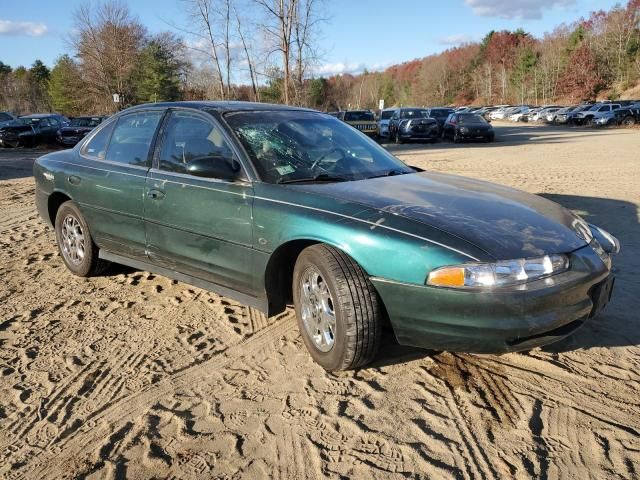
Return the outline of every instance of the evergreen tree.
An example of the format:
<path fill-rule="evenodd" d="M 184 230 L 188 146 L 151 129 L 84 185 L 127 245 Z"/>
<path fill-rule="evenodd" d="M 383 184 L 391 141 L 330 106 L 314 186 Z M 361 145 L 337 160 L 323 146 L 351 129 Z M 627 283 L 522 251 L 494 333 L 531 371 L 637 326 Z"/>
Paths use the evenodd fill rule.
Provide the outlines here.
<path fill-rule="evenodd" d="M 134 88 L 138 102 L 151 102 L 172 101 L 180 99 L 181 95 L 180 86 L 180 64 L 174 57 L 170 51 L 160 42 L 152 40 L 143 48 L 140 57 L 140 65 L 135 75 Z"/>
<path fill-rule="evenodd" d="M 75 61 L 67 55 L 63 55 L 57 59 L 56 63 L 50 74 L 48 92 L 50 96 L 53 109 L 65 115 L 74 116 L 88 112 L 84 111 L 82 97 L 83 86 L 79 68 Z"/>

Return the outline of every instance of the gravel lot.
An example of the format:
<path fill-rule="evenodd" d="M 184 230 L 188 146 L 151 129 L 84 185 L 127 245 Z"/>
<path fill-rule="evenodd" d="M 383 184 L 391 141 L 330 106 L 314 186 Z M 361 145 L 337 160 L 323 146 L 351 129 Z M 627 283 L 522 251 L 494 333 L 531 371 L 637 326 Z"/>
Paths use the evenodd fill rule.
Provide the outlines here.
<path fill-rule="evenodd" d="M 39 152 L 0 150 L 0 478 L 280 478 L 532 478 L 571 479 L 638 478 L 640 474 L 640 279 L 640 221 L 640 130 L 595 130 L 498 125 L 496 144 L 464 145 L 449 144 L 388 146 L 390 150 L 412 165 L 490 180 L 546 196 L 565 205 L 618 235 L 624 251 L 616 259 L 617 288 L 607 311 L 563 343 L 521 354 L 478 356 L 428 352 L 398 346 L 390 335 L 373 367 L 335 375 L 324 372 L 307 356 L 291 313 L 266 320 L 233 301 L 150 273 L 114 266 L 102 278 L 80 279 L 67 272 L 57 254 L 53 232 L 42 224 L 34 211 L 31 163 Z"/>

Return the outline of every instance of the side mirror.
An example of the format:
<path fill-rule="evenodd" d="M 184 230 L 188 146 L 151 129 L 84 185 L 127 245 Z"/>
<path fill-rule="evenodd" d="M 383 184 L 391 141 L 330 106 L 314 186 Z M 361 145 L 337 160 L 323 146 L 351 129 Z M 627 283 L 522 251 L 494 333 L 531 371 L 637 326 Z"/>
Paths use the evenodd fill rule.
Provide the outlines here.
<path fill-rule="evenodd" d="M 226 158 L 222 156 L 205 156 L 199 157 L 192 160 L 187 164 L 186 169 L 187 173 L 195 176 L 207 178 L 213 178 L 230 181 L 238 180 L 241 169 L 240 163 L 233 159 Z"/>

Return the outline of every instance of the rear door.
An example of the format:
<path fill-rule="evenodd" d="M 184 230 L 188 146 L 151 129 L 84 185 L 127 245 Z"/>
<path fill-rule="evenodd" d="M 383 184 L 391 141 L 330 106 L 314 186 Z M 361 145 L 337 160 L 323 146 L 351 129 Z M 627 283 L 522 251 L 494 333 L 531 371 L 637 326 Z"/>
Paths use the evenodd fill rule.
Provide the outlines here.
<path fill-rule="evenodd" d="M 100 248 L 132 258 L 144 259 L 146 243 L 143 215 L 143 197 L 147 172 L 151 165 L 151 150 L 160 121 L 165 113 L 165 109 L 153 109 L 124 115 L 107 123 L 94 133 L 82 147 L 79 154 L 81 158 L 74 172 L 66 178 L 72 198 L 77 201 L 86 217 L 95 241 Z"/>
<path fill-rule="evenodd" d="M 253 259 L 255 252 L 252 248 L 252 220 L 253 188 L 246 175 L 229 139 L 211 115 L 197 110 L 173 109 L 166 121 L 154 161 L 154 167 L 147 178 L 144 200 L 148 255 L 155 264 L 204 280 L 251 295 L 259 290 L 252 272 Z M 237 166 L 237 175 L 232 178 L 218 178 L 214 175 L 200 172 L 195 176 L 192 166 L 204 158 Z"/>

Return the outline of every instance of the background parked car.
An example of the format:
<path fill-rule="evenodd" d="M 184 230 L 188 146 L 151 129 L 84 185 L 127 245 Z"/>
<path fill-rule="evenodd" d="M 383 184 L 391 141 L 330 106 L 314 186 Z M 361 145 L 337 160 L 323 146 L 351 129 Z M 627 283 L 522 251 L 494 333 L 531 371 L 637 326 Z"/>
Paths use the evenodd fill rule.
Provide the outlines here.
<path fill-rule="evenodd" d="M 466 140 L 481 140 L 489 142 L 495 140 L 495 135 L 493 127 L 479 114 L 461 113 L 453 113 L 447 119 L 444 126 L 442 134 L 443 138 L 450 138 L 456 143 Z"/>
<path fill-rule="evenodd" d="M 5 147 L 10 147 L 15 148 L 21 146 L 29 146 L 33 143 L 35 134 L 32 126 L 20 120 L 12 120 L 14 121 L 4 122 L 0 127 L 0 146 Z"/>
<path fill-rule="evenodd" d="M 395 110 L 396 109 L 390 108 L 389 109 L 385 109 L 381 111 L 378 121 L 378 135 L 382 137 L 389 137 L 389 122 Z"/>
<path fill-rule="evenodd" d="M 395 143 L 401 143 L 412 140 L 427 140 L 433 142 L 439 138 L 440 134 L 440 128 L 436 120 L 428 117 L 428 110 L 424 108 L 413 107 L 401 108 L 395 110 L 389 122 L 389 137 L 394 139 Z"/>
<path fill-rule="evenodd" d="M 6 124 L 16 119 L 17 117 L 13 114 L 10 112 L 0 112 L 0 125 Z"/>
<path fill-rule="evenodd" d="M 435 119 L 438 123 L 441 132 L 443 127 L 446 120 L 451 113 L 454 113 L 454 110 L 452 108 L 440 107 L 435 108 L 427 108 L 427 115 L 431 118 Z"/>
<path fill-rule="evenodd" d="M 104 120 L 105 116 L 98 116 L 84 117 L 85 116 L 71 119 L 69 125 L 63 127 L 58 130 L 56 136 L 57 142 L 61 145 L 69 147 L 73 146 L 76 144 Z"/>
<path fill-rule="evenodd" d="M 530 110 L 528 106 L 519 106 L 521 107 L 516 107 L 513 109 L 509 111 L 509 114 L 508 119 L 515 122 L 524 121 L 523 116 L 528 114 Z"/>
<path fill-rule="evenodd" d="M 574 124 L 579 125 L 588 125 L 594 123 L 598 119 L 602 117 L 606 117 L 609 113 L 617 109 L 621 108 L 621 104 L 601 103 L 597 103 L 588 108 L 576 113 L 572 118 Z"/>
<path fill-rule="evenodd" d="M 640 121 L 640 108 L 623 107 L 606 113 L 605 113 L 592 122 L 597 126 L 617 126 L 621 125 L 628 126 L 634 125 Z"/>
<path fill-rule="evenodd" d="M 373 112 L 366 110 L 352 110 L 350 111 L 344 111 L 338 112 L 337 118 L 350 125 L 369 136 L 377 136 L 378 128 Z"/>
<path fill-rule="evenodd" d="M 58 114 L 33 114 L 31 115 L 22 116 L 18 119 L 24 123 L 30 125 L 33 129 L 33 135 L 30 139 L 25 136 L 23 146 L 35 146 L 40 144 L 55 143 L 57 133 L 59 129 L 67 125 L 69 122 L 68 118 Z"/>

